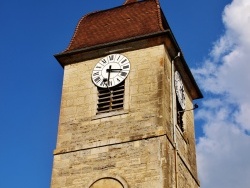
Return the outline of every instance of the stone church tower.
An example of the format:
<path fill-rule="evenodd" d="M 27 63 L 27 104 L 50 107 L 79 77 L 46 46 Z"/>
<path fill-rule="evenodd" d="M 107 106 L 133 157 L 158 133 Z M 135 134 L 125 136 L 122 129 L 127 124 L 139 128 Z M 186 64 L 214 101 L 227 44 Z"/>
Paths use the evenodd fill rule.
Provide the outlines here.
<path fill-rule="evenodd" d="M 64 69 L 64 74 L 57 144 L 54 153 L 54 161 L 52 175 L 51 188 L 199 188 L 199 181 L 197 175 L 194 127 L 193 100 L 203 97 L 189 69 L 160 7 L 158 0 L 127 0 L 123 5 L 107 10 L 91 13 L 82 17 L 77 26 L 71 42 L 65 51 L 55 56 Z"/>

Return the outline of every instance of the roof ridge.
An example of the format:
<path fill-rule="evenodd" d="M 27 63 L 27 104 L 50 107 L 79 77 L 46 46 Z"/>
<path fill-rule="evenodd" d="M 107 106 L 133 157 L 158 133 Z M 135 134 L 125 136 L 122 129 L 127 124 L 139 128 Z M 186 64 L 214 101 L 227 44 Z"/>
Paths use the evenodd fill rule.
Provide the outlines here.
<path fill-rule="evenodd" d="M 123 5 L 131 3 L 134 3 L 138 1 L 139 0 L 126 0 L 123 4 Z"/>
<path fill-rule="evenodd" d="M 161 30 L 164 30 L 162 19 L 161 9 L 160 5 L 159 0 L 153 0 L 156 2 L 158 11 L 158 16 L 159 26 Z"/>

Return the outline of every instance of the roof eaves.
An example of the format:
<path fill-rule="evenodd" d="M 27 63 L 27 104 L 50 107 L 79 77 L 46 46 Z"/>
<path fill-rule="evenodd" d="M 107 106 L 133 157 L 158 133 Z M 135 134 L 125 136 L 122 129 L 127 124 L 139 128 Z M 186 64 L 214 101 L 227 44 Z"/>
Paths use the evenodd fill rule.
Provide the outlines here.
<path fill-rule="evenodd" d="M 68 64 L 67 63 L 65 64 L 62 59 L 65 57 L 68 57 L 73 56 L 77 54 L 85 53 L 91 51 L 97 50 L 113 46 L 119 45 L 125 43 L 141 40 L 145 39 L 150 38 L 167 35 L 172 42 L 176 52 L 182 52 L 173 34 L 170 29 L 165 30 L 157 32 L 139 36 L 129 38 L 113 42 L 106 43 L 88 47 L 83 48 L 64 52 L 57 54 L 53 55 L 58 61 L 61 65 L 63 67 Z M 182 65 L 196 91 L 197 95 L 196 93 L 193 99 L 198 99 L 203 98 L 203 96 L 189 68 L 183 55 L 181 55 L 180 59 L 181 67 Z M 175 54 L 170 54 L 170 58 L 173 59 Z"/>
<path fill-rule="evenodd" d="M 168 31 L 167 34 L 168 34 L 170 39 L 171 39 L 175 47 L 176 47 L 177 53 L 179 52 L 181 53 L 180 60 L 181 64 L 183 67 L 188 76 L 194 87 L 197 93 L 196 97 L 193 97 L 193 99 L 199 99 L 203 98 L 203 95 L 200 89 L 199 88 L 197 83 L 193 76 L 192 72 L 191 72 L 183 55 L 182 51 L 177 42 L 171 30 L 171 29 L 166 30 Z M 173 60 L 176 57 L 172 55 L 172 56 L 169 57 Z M 177 55 L 176 53 L 175 55 Z"/>
<path fill-rule="evenodd" d="M 128 38 L 117 41 L 107 43 L 103 44 L 93 45 L 95 46 L 86 47 L 78 49 L 68 51 L 64 51 L 61 53 L 56 54 L 54 55 L 56 58 L 62 56 L 72 55 L 78 53 L 88 51 L 106 47 L 116 45 L 122 43 L 128 42 L 140 39 L 142 39 L 159 35 L 165 34 L 169 32 L 169 30 L 163 30 L 165 31 L 161 31 L 144 35 Z"/>

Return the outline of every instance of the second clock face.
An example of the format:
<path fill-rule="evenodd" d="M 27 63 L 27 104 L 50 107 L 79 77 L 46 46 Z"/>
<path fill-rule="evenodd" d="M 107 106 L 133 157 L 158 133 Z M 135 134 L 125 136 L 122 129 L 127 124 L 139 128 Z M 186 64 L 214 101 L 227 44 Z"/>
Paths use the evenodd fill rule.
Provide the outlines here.
<path fill-rule="evenodd" d="M 92 80 L 95 85 L 102 88 L 113 87 L 119 84 L 124 80 L 125 80 L 129 73 L 130 69 L 130 63 L 128 59 L 124 56 L 120 54 L 112 54 L 107 56 L 102 59 L 96 64 L 92 73 Z"/>
<path fill-rule="evenodd" d="M 175 74 L 175 87 L 176 93 L 179 103 L 184 111 L 185 108 L 185 92 L 183 83 L 180 75 L 178 71 L 176 71 Z"/>

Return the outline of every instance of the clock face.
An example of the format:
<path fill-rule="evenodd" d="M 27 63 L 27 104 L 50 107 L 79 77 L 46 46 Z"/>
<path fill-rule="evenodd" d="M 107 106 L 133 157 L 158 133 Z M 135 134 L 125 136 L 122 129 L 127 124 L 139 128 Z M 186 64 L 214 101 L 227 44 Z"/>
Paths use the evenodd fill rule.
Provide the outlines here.
<path fill-rule="evenodd" d="M 129 73 L 130 69 L 130 63 L 128 59 L 124 56 L 120 54 L 110 54 L 99 61 L 95 66 L 92 73 L 92 80 L 95 85 L 102 88 L 113 87 L 119 84 L 124 80 L 125 80 Z"/>
<path fill-rule="evenodd" d="M 175 71 L 175 88 L 177 97 L 180 104 L 183 110 L 185 109 L 185 92 L 183 83 L 180 75 L 178 71 Z"/>

